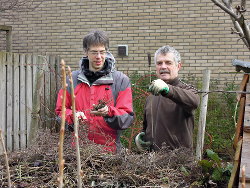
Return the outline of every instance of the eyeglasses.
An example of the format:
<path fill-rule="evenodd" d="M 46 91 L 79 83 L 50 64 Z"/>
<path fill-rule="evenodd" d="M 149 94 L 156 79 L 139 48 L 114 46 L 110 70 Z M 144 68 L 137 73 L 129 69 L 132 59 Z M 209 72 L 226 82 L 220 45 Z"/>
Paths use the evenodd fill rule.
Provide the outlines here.
<path fill-rule="evenodd" d="M 101 56 L 103 56 L 108 52 L 106 50 L 100 51 L 96 51 L 92 50 L 88 52 L 90 53 L 89 54 L 93 55 L 91 56 L 95 56 L 99 55 L 99 52 Z"/>

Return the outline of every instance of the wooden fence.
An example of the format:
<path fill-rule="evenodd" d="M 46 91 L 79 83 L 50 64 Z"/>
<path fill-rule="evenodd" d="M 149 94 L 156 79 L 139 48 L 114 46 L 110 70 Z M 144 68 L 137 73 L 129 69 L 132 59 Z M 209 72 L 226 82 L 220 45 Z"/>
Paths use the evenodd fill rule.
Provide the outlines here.
<path fill-rule="evenodd" d="M 3 135 L 5 141 L 6 149 L 10 151 L 26 148 L 30 143 L 34 137 L 36 132 L 39 127 L 43 126 L 43 128 L 55 126 L 55 116 L 54 112 L 56 99 L 56 94 L 60 87 L 59 60 L 61 59 L 57 56 L 44 56 L 28 54 L 20 54 L 0 52 L 0 105 L 1 109 L 0 114 L 0 129 L 2 129 Z M 2 153 L 2 148 L 0 148 L 0 153 Z"/>

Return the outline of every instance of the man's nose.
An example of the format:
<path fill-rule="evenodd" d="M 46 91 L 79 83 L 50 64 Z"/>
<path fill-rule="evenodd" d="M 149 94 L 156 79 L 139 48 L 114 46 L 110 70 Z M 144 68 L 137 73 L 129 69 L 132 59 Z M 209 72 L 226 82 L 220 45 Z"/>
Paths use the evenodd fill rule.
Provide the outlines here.
<path fill-rule="evenodd" d="M 161 69 L 162 68 L 166 69 L 168 66 L 166 63 L 162 63 Z"/>
<path fill-rule="evenodd" d="M 101 53 L 99 51 L 96 56 L 96 58 L 101 58 Z"/>

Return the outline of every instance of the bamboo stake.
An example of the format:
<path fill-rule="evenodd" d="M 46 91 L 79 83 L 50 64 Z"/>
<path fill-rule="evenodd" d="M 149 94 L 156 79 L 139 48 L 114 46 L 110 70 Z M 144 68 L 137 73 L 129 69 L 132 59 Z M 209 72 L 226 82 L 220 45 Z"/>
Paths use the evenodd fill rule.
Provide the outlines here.
<path fill-rule="evenodd" d="M 12 185 L 10 178 L 10 172 L 9 167 L 8 158 L 5 146 L 4 141 L 2 134 L 2 130 L 0 128 L 0 137 L 1 143 L 3 150 L 3 151 L 5 158 L 6 167 L 8 182 L 8 187 L 11 188 L 11 183 Z"/>
<path fill-rule="evenodd" d="M 61 123 L 60 133 L 59 142 L 59 176 L 58 178 L 59 188 L 62 188 L 63 186 L 63 173 L 65 160 L 63 158 L 63 144 L 64 140 L 65 124 L 65 120 L 66 106 L 65 108 L 66 100 L 66 78 L 65 63 L 63 59 L 61 61 L 61 66 L 62 66 L 61 70 L 62 76 L 62 87 L 63 91 L 62 100 L 62 106 Z"/>
<path fill-rule="evenodd" d="M 78 121 L 76 117 L 75 100 L 74 88 L 72 74 L 70 67 L 68 66 L 69 79 L 71 86 L 71 93 L 72 105 L 72 109 L 74 121 L 74 133 L 76 144 L 76 149 L 77 165 L 77 172 L 78 184 L 77 182 L 78 188 L 81 188 L 82 186 L 81 175 L 82 173 L 81 168 L 80 151 L 79 146 L 79 142 L 78 129 L 79 125 Z"/>

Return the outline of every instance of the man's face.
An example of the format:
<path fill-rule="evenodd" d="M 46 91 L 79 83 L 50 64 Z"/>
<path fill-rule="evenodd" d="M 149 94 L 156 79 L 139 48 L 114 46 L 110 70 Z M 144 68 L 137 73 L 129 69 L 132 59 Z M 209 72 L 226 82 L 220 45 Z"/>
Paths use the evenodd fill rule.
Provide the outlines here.
<path fill-rule="evenodd" d="M 106 53 L 105 46 L 101 45 L 99 46 L 90 46 L 89 51 L 88 49 L 87 54 L 89 61 L 89 69 L 94 72 L 99 71 L 102 69 L 105 61 Z"/>
<path fill-rule="evenodd" d="M 172 53 L 168 53 L 165 55 L 159 54 L 156 58 L 156 71 L 157 77 L 161 79 L 166 82 L 172 81 L 174 79 L 178 76 L 178 71 L 179 71 L 181 67 L 181 63 L 179 63 L 177 64 L 174 60 L 174 54 Z"/>

